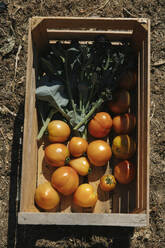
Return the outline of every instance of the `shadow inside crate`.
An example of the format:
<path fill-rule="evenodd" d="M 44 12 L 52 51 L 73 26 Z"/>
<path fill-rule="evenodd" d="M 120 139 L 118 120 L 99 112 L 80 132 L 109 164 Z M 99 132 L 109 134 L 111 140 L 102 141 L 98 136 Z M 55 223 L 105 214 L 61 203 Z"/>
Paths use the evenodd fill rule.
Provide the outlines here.
<path fill-rule="evenodd" d="M 21 174 L 22 150 L 22 143 L 19 141 L 23 139 L 22 138 L 23 121 L 24 113 L 24 106 L 25 105 L 21 104 L 14 123 L 13 132 L 13 138 L 11 164 L 10 192 L 9 206 L 8 229 L 8 248 L 20 248 L 24 247 L 31 248 L 43 248 L 50 247 L 48 248 L 65 247 L 100 247 L 98 248 L 105 247 L 118 247 L 129 247 L 130 239 L 132 235 L 134 230 L 133 228 L 119 227 L 111 227 L 83 226 L 46 226 L 17 225 L 17 216 L 19 209 L 19 194 Z"/>

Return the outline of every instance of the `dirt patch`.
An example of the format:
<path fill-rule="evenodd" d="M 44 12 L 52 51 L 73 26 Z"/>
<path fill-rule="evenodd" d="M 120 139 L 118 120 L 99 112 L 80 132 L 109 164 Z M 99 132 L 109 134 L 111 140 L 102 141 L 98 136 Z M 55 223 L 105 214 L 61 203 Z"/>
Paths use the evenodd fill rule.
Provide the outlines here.
<path fill-rule="evenodd" d="M 154 247 L 161 248 L 165 246 L 165 241 L 164 237 L 165 229 L 165 195 L 164 191 L 165 175 L 165 151 L 164 147 L 165 143 L 164 125 L 165 121 L 165 108 L 164 104 L 165 94 L 165 17 L 165 4 L 164 0 L 114 0 L 110 1 L 92 0 L 68 0 L 66 1 L 38 0 L 33 1 L 5 0 L 6 8 L 1 9 L 0 28 L 0 112 L 0 219 L 0 248 L 9 247 L 33 247 L 37 248 L 42 247 L 62 248 L 67 247 L 141 247 Z M 32 16 L 49 16 L 88 16 L 111 17 L 146 17 L 151 19 L 151 137 L 150 182 L 150 223 L 149 227 L 132 229 L 132 228 L 74 227 L 51 227 L 17 226 L 17 208 L 19 201 L 17 194 L 19 184 L 21 159 L 23 119 L 24 117 L 24 102 L 27 52 L 27 41 L 28 19 Z"/>

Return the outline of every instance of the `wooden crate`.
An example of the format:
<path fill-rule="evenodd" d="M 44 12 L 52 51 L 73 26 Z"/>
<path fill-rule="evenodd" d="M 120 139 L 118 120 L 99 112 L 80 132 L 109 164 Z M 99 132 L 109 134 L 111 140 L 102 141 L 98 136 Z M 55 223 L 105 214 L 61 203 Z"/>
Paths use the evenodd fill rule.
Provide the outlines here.
<path fill-rule="evenodd" d="M 35 17 L 30 19 L 29 25 L 28 46 L 28 55 L 27 68 L 26 87 L 25 110 L 24 128 L 23 151 L 21 194 L 20 209 L 18 215 L 18 224 L 26 224 L 85 225 L 120 226 L 144 226 L 148 224 L 149 214 L 149 129 L 150 97 L 150 22 L 148 19 L 126 18 L 90 18 L 68 17 Z M 118 185 L 114 193 L 110 195 L 102 195 L 102 201 L 98 201 L 97 205 L 94 210 L 88 209 L 87 210 L 76 208 L 71 209 L 70 204 L 71 198 L 67 197 L 62 200 L 60 211 L 54 212 L 40 212 L 36 207 L 34 203 L 34 193 L 37 185 L 44 179 L 43 174 L 42 162 L 43 152 L 42 146 L 37 144 L 36 137 L 38 132 L 37 113 L 35 103 L 36 72 L 37 54 L 44 49 L 47 45 L 55 40 L 64 40 L 77 39 L 83 41 L 89 41 L 94 39 L 98 34 L 104 34 L 111 40 L 117 42 L 125 40 L 129 40 L 137 51 L 138 61 L 138 84 L 135 98 L 134 99 L 137 110 L 137 154 L 136 158 L 137 168 L 137 173 L 136 180 L 132 183 L 126 186 Z"/>

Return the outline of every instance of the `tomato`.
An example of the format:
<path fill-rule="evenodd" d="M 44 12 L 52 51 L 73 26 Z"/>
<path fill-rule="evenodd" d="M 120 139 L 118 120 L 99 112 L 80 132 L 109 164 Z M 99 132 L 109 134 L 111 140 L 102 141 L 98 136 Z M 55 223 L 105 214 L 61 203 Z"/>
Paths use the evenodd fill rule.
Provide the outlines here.
<path fill-rule="evenodd" d="M 78 137 L 72 137 L 72 138 L 69 142 L 68 146 L 69 150 L 73 157 L 79 157 L 85 153 L 87 151 L 88 143 L 84 138 Z"/>
<path fill-rule="evenodd" d="M 115 157 L 119 159 L 127 159 L 131 158 L 134 154 L 136 150 L 136 144 L 132 137 L 131 137 L 127 135 L 118 135 L 120 136 L 116 136 L 113 140 L 112 147 L 112 151 Z"/>
<path fill-rule="evenodd" d="M 77 188 L 79 184 L 79 177 L 76 171 L 72 168 L 68 166 L 62 166 L 64 167 L 57 168 L 53 173 L 51 179 L 52 186 L 64 195 L 69 195 L 73 193 Z"/>
<path fill-rule="evenodd" d="M 93 165 L 98 166 L 104 166 L 110 159 L 112 155 L 112 153 L 110 145 L 106 142 L 102 140 L 94 140 L 96 141 L 92 141 L 88 146 L 87 151 L 87 155 L 89 160 Z"/>
<path fill-rule="evenodd" d="M 88 126 L 88 131 L 93 137 L 100 138 L 104 137 L 108 135 L 111 129 L 112 125 L 112 119 L 110 115 L 108 113 L 104 112 L 98 112 L 89 123 Z"/>
<path fill-rule="evenodd" d="M 114 171 L 114 175 L 118 182 L 122 184 L 129 184 L 135 177 L 136 172 L 135 169 L 134 165 L 130 162 L 126 160 L 125 160 L 121 162 L 116 165 L 115 164 Z"/>
<path fill-rule="evenodd" d="M 68 125 L 68 124 L 63 121 L 59 120 L 55 120 L 51 121 L 48 125 L 48 138 L 51 143 L 56 142 L 64 142 L 69 138 L 70 134 L 71 131 L 69 126 Z"/>
<path fill-rule="evenodd" d="M 113 120 L 113 130 L 118 134 L 127 134 L 132 132 L 135 127 L 136 123 L 136 118 L 133 114 L 125 113 L 125 114 L 118 116 L 114 117 Z"/>
<path fill-rule="evenodd" d="M 108 104 L 110 111 L 117 114 L 124 113 L 127 111 L 130 105 L 130 93 L 126 90 L 122 89 L 117 91 L 113 94 L 113 96 L 112 100 L 108 102 Z"/>
<path fill-rule="evenodd" d="M 81 207 L 93 207 L 95 205 L 98 198 L 97 194 L 98 193 L 94 192 L 93 186 L 89 184 L 81 184 L 77 189 L 73 196 L 73 202 L 77 205 Z"/>
<path fill-rule="evenodd" d="M 47 210 L 55 208 L 59 203 L 60 202 L 60 198 L 58 192 L 53 188 L 49 182 L 45 182 L 45 183 L 39 185 L 36 190 L 35 193 L 34 200 L 35 198 L 35 203 L 41 208 Z"/>
<path fill-rule="evenodd" d="M 137 72 L 134 70 L 128 70 L 126 71 L 122 74 L 120 79 L 119 82 L 119 87 L 127 90 L 134 88 L 137 82 Z"/>
<path fill-rule="evenodd" d="M 83 176 L 87 175 L 89 171 L 90 166 L 89 162 L 86 157 L 80 157 L 78 158 L 77 158 L 70 160 L 69 165 L 77 171 L 78 173 L 79 174 Z"/>
<path fill-rule="evenodd" d="M 69 161 L 69 151 L 66 145 L 58 143 L 54 144 L 52 144 L 48 145 L 45 149 L 45 159 L 46 163 L 52 166 L 58 167 L 63 166 Z"/>
<path fill-rule="evenodd" d="M 116 181 L 114 176 L 110 174 L 109 174 L 102 176 L 100 179 L 100 188 L 104 191 L 108 192 L 114 190 L 114 189 L 116 186 Z"/>

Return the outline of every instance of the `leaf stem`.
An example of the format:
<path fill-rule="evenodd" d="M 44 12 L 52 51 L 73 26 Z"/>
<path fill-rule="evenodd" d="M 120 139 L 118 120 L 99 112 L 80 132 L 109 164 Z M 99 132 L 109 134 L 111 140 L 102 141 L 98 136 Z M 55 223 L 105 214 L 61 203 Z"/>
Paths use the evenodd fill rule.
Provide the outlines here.
<path fill-rule="evenodd" d="M 68 67 L 68 62 L 67 53 L 66 51 L 65 62 L 65 66 L 66 80 L 66 84 L 69 97 L 73 110 L 75 117 L 76 120 L 77 118 L 77 117 L 75 105 L 71 90 L 71 88 L 69 82 Z"/>
<path fill-rule="evenodd" d="M 96 76 L 94 73 L 93 77 L 92 88 L 91 88 L 89 97 L 86 105 L 85 110 L 87 110 L 92 99 L 95 87 L 96 83 Z"/>
<path fill-rule="evenodd" d="M 76 125 L 73 129 L 73 130 L 77 130 L 78 129 L 85 123 L 86 123 L 93 113 L 95 112 L 97 108 L 99 108 L 104 101 L 102 98 L 100 98 L 93 107 L 88 113 L 83 120 Z"/>
<path fill-rule="evenodd" d="M 79 105 L 80 108 L 80 112 L 82 109 L 82 96 L 81 92 L 79 92 L 80 100 L 80 107 Z"/>
<path fill-rule="evenodd" d="M 38 137 L 37 135 L 37 140 L 40 140 L 42 137 L 47 128 L 48 125 L 52 118 L 54 114 L 58 112 L 57 110 L 53 109 L 51 109 L 47 117 L 47 118 L 39 132 Z"/>
<path fill-rule="evenodd" d="M 54 106 L 58 112 L 60 112 L 63 117 L 66 118 L 67 121 L 70 121 L 70 116 L 57 104 L 55 100 L 54 102 Z"/>

